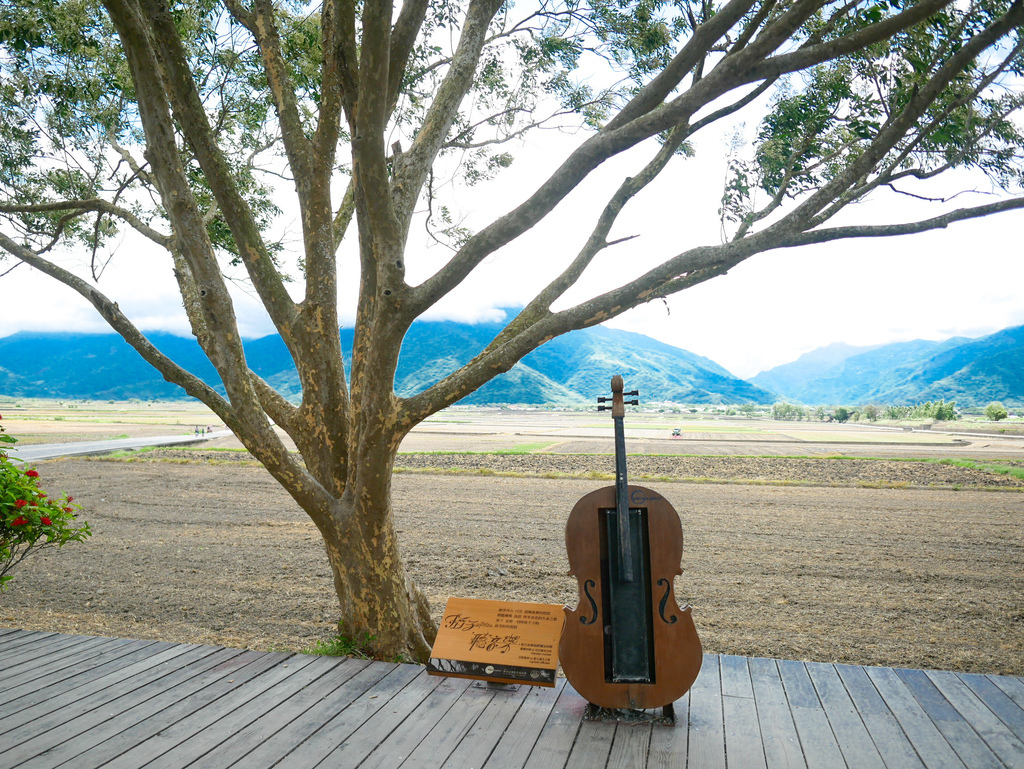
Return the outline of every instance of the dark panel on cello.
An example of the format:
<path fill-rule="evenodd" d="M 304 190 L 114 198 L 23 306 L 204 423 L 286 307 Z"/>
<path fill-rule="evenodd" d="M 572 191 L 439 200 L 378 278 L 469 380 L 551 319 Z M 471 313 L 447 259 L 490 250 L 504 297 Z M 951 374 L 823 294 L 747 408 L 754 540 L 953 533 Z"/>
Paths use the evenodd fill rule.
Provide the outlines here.
<path fill-rule="evenodd" d="M 617 633 L 605 632 L 605 673 L 607 681 L 616 683 L 639 682 L 652 683 L 655 671 L 652 629 L 652 595 L 650 587 L 650 557 L 648 545 L 647 510 L 635 508 L 628 510 L 631 521 L 628 527 L 619 527 L 617 509 L 605 509 L 601 511 L 602 553 L 602 577 L 607 588 L 605 592 L 605 615 Z M 622 528 L 626 528 L 630 541 L 628 550 L 632 553 L 633 579 L 627 581 L 618 577 L 621 573 L 619 561 L 620 545 L 619 538 Z"/>

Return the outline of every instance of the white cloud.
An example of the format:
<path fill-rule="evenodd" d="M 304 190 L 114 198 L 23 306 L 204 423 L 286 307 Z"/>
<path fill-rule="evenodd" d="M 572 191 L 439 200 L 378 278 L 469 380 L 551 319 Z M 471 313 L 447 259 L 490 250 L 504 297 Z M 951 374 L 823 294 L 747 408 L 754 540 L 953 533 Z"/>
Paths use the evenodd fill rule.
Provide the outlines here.
<path fill-rule="evenodd" d="M 1024 322 L 1024 304 L 1020 300 L 1024 269 L 1018 232 L 1022 214 L 1012 213 L 916 236 L 841 242 L 756 255 L 724 276 L 670 298 L 667 308 L 660 300 L 625 315 L 612 323 L 711 358 L 739 376 L 748 377 L 834 341 L 866 346 L 918 338 L 941 339 L 956 335 L 978 336 Z M 486 260 L 466 282 L 432 308 L 426 317 L 468 322 L 501 319 L 497 308 L 524 304 L 571 260 L 587 237 L 609 194 L 625 177 L 636 173 L 654 151 L 646 144 L 602 167 L 544 222 Z M 698 146 L 698 157 L 680 163 L 627 206 L 611 237 L 640 236 L 602 252 L 569 298 L 576 301 L 636 276 L 667 257 L 699 244 L 721 242 L 717 212 L 722 180 L 724 144 L 715 137 Z M 99 285 L 142 329 L 189 333 L 166 256 L 127 236 Z M 23 329 L 104 332 L 107 326 L 89 304 L 72 291 L 24 266 L 0 280 L 4 298 L 0 336 Z M 540 135 L 517 152 L 517 162 L 494 183 L 472 188 L 462 202 L 472 208 L 454 213 L 474 229 L 522 202 L 582 138 L 553 132 Z M 903 197 L 891 196 L 875 204 L 855 206 L 839 223 L 901 221 L 929 215 L 932 209 Z M 427 240 L 420 220 L 414 227 L 407 258 L 409 281 L 419 282 L 445 264 L 452 252 Z M 273 334 L 273 326 L 256 300 L 236 289 L 236 311 L 244 337 Z M 352 324 L 358 276 L 355 249 L 346 246 L 339 269 L 343 325 Z M 289 287 L 298 296 L 300 283 Z"/>

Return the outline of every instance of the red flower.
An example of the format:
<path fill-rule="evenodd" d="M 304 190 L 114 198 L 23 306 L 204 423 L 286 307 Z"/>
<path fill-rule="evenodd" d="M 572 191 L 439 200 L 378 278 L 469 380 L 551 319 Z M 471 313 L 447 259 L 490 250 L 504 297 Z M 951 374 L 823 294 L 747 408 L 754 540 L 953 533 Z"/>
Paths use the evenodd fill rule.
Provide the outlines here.
<path fill-rule="evenodd" d="M 69 506 L 66 506 L 62 508 L 65 513 L 70 513 L 72 512 L 72 508 Z"/>
<path fill-rule="evenodd" d="M 39 473 L 36 470 L 33 469 L 26 471 L 25 475 L 28 477 L 37 478 L 39 477 Z"/>
<path fill-rule="evenodd" d="M 69 504 L 70 503 L 74 500 L 74 497 L 68 496 L 66 500 Z"/>
<path fill-rule="evenodd" d="M 47 497 L 47 494 L 44 492 L 39 492 L 37 496 L 41 499 Z"/>
<path fill-rule="evenodd" d="M 16 526 L 23 525 L 28 523 L 28 519 L 24 516 L 20 516 L 12 521 L 11 525 Z"/>
<path fill-rule="evenodd" d="M 47 517 L 44 516 L 40 519 L 42 524 L 48 526 L 52 525 L 51 519 Z"/>
<path fill-rule="evenodd" d="M 19 509 L 24 507 L 27 503 L 27 501 L 22 499 L 20 499 L 15 501 L 15 507 Z"/>

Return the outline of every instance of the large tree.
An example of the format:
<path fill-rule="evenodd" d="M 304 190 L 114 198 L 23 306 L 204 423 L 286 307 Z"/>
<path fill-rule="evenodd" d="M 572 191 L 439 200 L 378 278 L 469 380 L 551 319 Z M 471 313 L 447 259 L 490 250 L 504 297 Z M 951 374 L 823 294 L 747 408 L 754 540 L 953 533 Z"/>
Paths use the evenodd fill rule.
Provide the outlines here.
<path fill-rule="evenodd" d="M 521 7 L 499 0 L 324 0 L 320 3 L 262 0 L 5 0 L 0 24 L 0 248 L 79 292 L 161 374 L 213 409 L 309 515 L 323 536 L 347 632 L 373 635 L 378 653 L 424 658 L 433 634 L 427 603 L 405 573 L 391 512 L 391 475 L 397 449 L 410 428 L 498 376 L 545 341 L 719 276 L 755 253 L 835 240 L 912 233 L 1022 207 L 1020 130 L 1022 1 L 876 0 L 538 0 Z M 415 395 L 399 398 L 392 386 L 402 340 L 411 324 L 467 279 L 490 256 L 516 242 L 607 161 L 634 149 L 649 156 L 602 201 L 556 275 L 476 358 Z M 624 206 L 668 167 L 687 162 L 695 137 L 752 108 L 761 110 L 754 144 L 733 153 L 721 205 L 722 239 L 669 255 L 639 277 L 583 300 L 566 298 L 597 255 L 616 241 L 611 229 Z M 194 335 L 220 375 L 225 396 L 160 353 L 95 281 L 112 237 L 128 227 L 165 251 Z M 579 145 L 517 207 L 470 232 L 449 216 L 445 196 L 499 176 L 516 138 L 553 120 L 578 126 Z M 303 391 L 298 404 L 285 399 L 247 368 L 224 269 L 241 264 L 294 361 Z M 928 197 L 926 180 L 968 170 L 989 175 L 997 194 L 983 205 L 943 208 L 929 219 L 896 224 L 835 224 L 835 217 L 882 188 Z M 347 239 L 356 243 L 359 277 L 352 357 L 346 368 L 339 340 L 339 251 Z M 292 186 L 302 223 L 298 275 L 284 275 L 289 249 L 276 240 L 279 195 Z M 422 257 L 410 227 L 425 218 L 432 236 L 449 244 L 451 258 L 419 283 L 406 279 L 407 263 Z M 63 249 L 92 255 L 93 275 L 74 275 L 55 255 Z M 290 453 L 272 426 L 292 437 L 299 453 Z"/>

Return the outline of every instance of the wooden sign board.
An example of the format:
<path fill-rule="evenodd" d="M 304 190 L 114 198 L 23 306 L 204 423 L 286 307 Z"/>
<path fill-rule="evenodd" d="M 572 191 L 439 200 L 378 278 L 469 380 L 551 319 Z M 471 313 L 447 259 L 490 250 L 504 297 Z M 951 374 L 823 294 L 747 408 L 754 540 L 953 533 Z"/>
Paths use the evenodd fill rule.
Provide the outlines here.
<path fill-rule="evenodd" d="M 554 687 L 559 643 L 565 618 L 564 606 L 559 605 L 507 602 L 459 598 L 449 598 L 427 666 L 430 674 L 484 680 L 499 683 L 518 683 Z"/>

